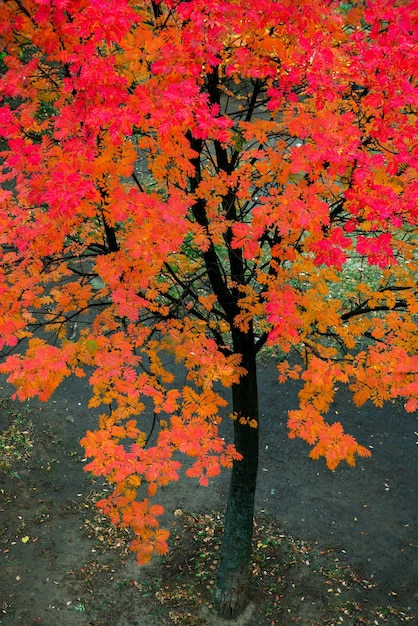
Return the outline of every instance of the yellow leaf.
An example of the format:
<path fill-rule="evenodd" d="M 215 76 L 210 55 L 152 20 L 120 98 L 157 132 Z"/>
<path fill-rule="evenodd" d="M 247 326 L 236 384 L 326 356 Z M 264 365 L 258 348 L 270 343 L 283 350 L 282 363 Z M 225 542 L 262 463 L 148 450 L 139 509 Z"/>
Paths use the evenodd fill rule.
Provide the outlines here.
<path fill-rule="evenodd" d="M 21 540 L 22 542 L 22 543 L 26 544 L 30 539 L 30 537 L 28 536 L 24 536 L 24 538 L 23 536 Z"/>

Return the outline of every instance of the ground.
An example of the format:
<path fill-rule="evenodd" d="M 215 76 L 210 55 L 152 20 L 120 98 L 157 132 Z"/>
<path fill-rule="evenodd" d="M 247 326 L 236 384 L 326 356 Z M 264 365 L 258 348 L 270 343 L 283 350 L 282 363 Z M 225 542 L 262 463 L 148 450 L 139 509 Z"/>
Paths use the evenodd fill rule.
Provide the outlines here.
<path fill-rule="evenodd" d="M 34 401 L 18 406 L 6 400 L 10 390 L 4 383 L 0 411 L 0 431 L 9 435 L 0 439 L 0 621 L 1 625 L 90 626 L 212 625 L 220 624 L 211 611 L 228 476 L 227 472 L 205 489 L 186 477 L 163 490 L 160 495 L 166 510 L 164 521 L 171 530 L 171 551 L 168 557 L 160 558 L 140 569 L 128 549 L 129 536 L 114 531 L 93 504 L 105 487 L 83 472 L 83 452 L 78 443 L 85 430 L 95 426 L 95 415 L 86 409 L 89 395 L 87 382 L 68 380 L 47 405 Z M 361 459 L 355 468 L 342 467 L 331 473 L 322 462 L 310 460 L 305 443 L 288 440 L 286 430 L 286 411 L 296 405 L 297 383 L 276 384 L 274 363 L 269 359 L 260 364 L 259 375 L 262 419 L 261 428 L 261 462 L 256 509 L 252 599 L 247 611 L 238 623 L 255 626 L 304 624 L 314 626 L 417 623 L 418 590 L 416 477 L 418 428 L 416 416 L 406 414 L 400 405 L 354 408 L 345 389 L 341 388 L 330 416 L 342 419 L 347 431 L 372 450 L 372 459 Z"/>

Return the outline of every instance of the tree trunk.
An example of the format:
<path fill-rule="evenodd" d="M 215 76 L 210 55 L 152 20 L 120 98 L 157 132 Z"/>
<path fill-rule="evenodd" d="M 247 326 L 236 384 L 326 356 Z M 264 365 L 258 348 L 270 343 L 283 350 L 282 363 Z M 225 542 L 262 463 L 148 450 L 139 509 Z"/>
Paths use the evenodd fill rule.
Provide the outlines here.
<path fill-rule="evenodd" d="M 234 423 L 234 442 L 237 450 L 244 458 L 240 461 L 234 462 L 232 472 L 227 504 L 224 534 L 218 578 L 217 598 L 219 615 L 223 618 L 232 619 L 241 613 L 247 605 L 252 545 L 254 502 L 258 465 L 258 444 L 259 434 L 258 429 L 239 422 L 241 417 L 258 421 L 258 401 L 256 367 L 256 354 L 253 333 L 244 334 L 239 331 L 234 339 L 234 349 L 243 355 L 243 365 L 248 373 L 232 388 L 233 400 L 233 410 L 236 415 Z"/>

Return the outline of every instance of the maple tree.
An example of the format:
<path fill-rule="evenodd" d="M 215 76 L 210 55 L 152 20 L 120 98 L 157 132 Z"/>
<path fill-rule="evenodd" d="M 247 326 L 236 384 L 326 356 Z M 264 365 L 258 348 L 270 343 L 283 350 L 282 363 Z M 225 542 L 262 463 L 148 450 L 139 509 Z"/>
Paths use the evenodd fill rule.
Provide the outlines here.
<path fill-rule="evenodd" d="M 356 406 L 403 398 L 408 412 L 418 407 L 417 238 L 416 44 L 417 4 L 409 1 L 258 0 L 255 4 L 240 0 L 192 1 L 108 0 L 7 0 L 0 3 L 1 78 L 0 137 L 1 162 L 0 187 L 0 343 L 6 356 L 1 367 L 21 400 L 37 395 L 45 402 L 68 375 L 88 376 L 92 391 L 89 407 L 107 406 L 96 429 L 81 440 L 90 461 L 85 469 L 113 484 L 114 492 L 98 503 L 114 524 L 134 530 L 132 548 L 141 564 L 168 550 L 168 533 L 158 522 L 162 507 L 152 502 L 159 488 L 179 479 L 181 452 L 192 459 L 184 472 L 204 485 L 224 467 L 232 467 L 218 585 L 219 612 L 227 618 L 238 614 L 247 601 L 258 448 L 257 354 L 267 343 L 283 353 L 277 379 L 301 378 L 299 406 L 289 413 L 289 435 L 309 442 L 313 460 L 323 456 L 330 469 L 370 453 L 337 423 L 329 424 L 325 418 L 340 382 L 350 386 Z M 225 442 L 218 430 L 227 403 L 219 388 L 232 388 L 233 442 Z M 145 430 L 140 417 L 151 409 L 153 432 Z M 186 383 L 177 382 L 176 363 L 186 368 Z"/>

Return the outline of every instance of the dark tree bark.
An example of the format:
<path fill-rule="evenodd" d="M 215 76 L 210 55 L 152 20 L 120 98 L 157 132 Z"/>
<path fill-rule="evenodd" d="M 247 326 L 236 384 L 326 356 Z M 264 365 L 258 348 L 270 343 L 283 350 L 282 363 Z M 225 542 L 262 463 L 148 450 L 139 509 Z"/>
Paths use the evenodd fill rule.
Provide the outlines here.
<path fill-rule="evenodd" d="M 254 338 L 252 331 L 246 334 L 236 331 L 234 339 L 234 349 L 243 355 L 243 365 L 248 373 L 241 378 L 239 383 L 233 386 L 233 410 L 236 415 L 234 423 L 234 441 L 236 448 L 243 456 L 243 460 L 234 462 L 228 496 L 224 535 L 218 576 L 217 595 L 219 616 L 230 620 L 240 614 L 246 607 L 248 603 L 249 581 L 252 546 L 254 503 L 258 465 L 258 450 L 259 430 L 247 424 L 240 423 L 240 417 L 258 421 L 258 402 L 256 364 L 256 352 Z"/>

